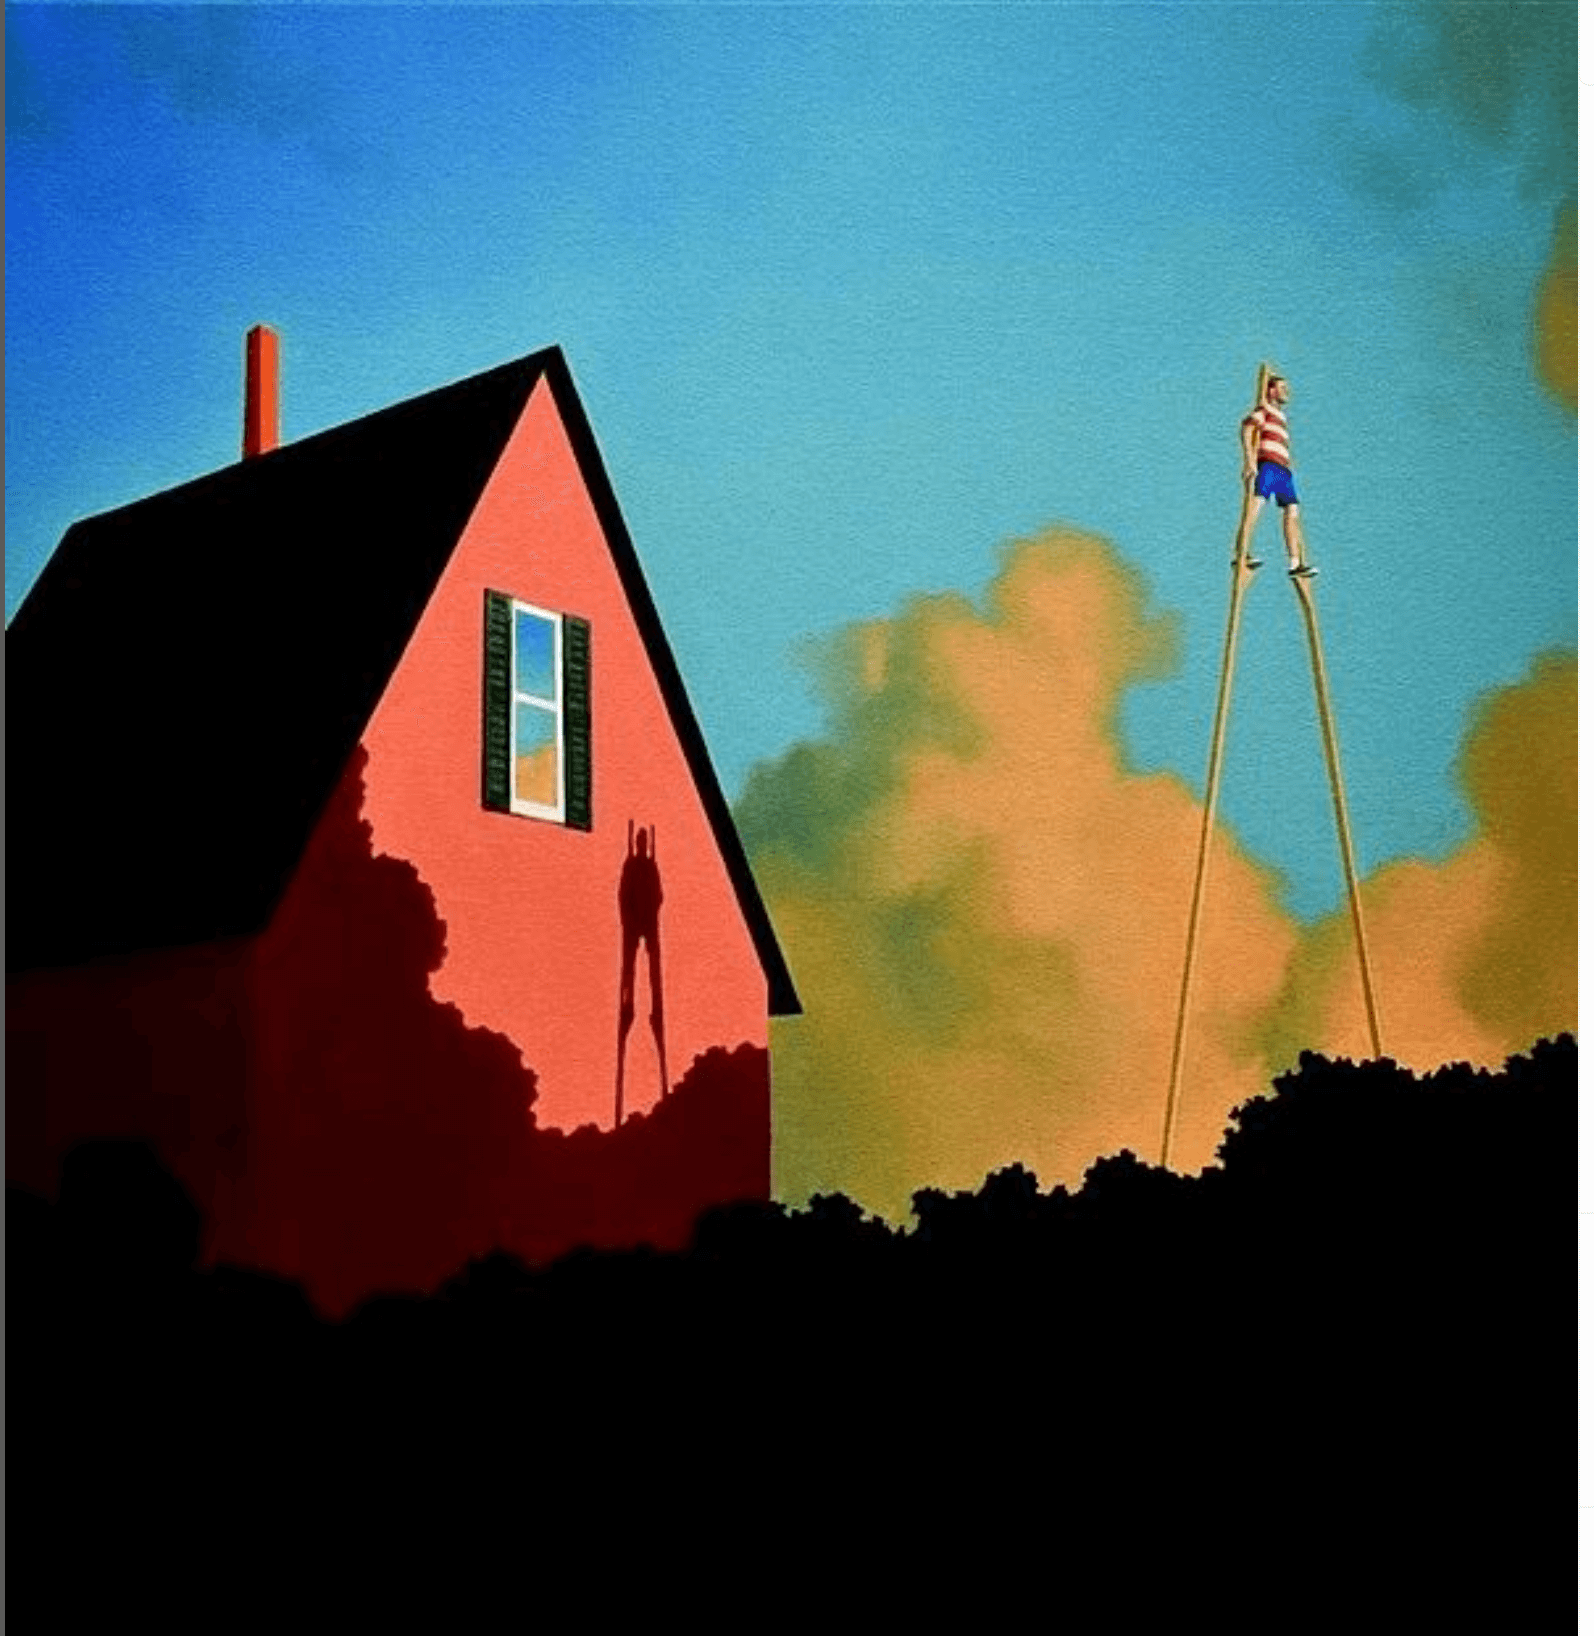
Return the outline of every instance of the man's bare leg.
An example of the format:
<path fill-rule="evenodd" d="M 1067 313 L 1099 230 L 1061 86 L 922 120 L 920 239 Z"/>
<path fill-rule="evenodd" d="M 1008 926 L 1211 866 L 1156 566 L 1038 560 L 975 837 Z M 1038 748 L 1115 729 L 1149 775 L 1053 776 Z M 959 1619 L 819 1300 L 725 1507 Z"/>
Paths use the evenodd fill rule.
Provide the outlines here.
<path fill-rule="evenodd" d="M 1285 542 L 1291 572 L 1305 574 L 1316 572 L 1306 567 L 1304 541 L 1300 518 L 1300 509 L 1298 505 L 1290 505 L 1283 508 L 1282 522 Z"/>

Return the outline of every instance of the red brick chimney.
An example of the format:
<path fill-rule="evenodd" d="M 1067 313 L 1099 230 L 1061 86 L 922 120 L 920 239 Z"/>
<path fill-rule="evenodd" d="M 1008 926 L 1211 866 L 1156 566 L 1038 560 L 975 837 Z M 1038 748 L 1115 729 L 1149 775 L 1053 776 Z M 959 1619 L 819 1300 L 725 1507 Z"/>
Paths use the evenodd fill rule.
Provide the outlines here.
<path fill-rule="evenodd" d="M 243 442 L 243 458 L 248 459 L 275 449 L 279 441 L 279 387 L 278 336 L 267 326 L 257 325 L 248 332 L 246 340 L 246 394 Z"/>

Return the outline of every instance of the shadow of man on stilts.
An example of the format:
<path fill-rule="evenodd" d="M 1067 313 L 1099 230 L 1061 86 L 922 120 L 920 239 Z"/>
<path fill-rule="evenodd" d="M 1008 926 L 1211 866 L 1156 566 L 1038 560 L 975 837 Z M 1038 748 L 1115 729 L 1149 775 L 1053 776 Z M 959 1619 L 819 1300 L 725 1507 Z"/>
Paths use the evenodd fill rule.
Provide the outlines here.
<path fill-rule="evenodd" d="M 668 1094 L 660 932 L 660 913 L 664 896 L 657 856 L 656 837 L 645 827 L 637 829 L 633 821 L 628 827 L 627 855 L 621 871 L 618 891 L 622 941 L 615 1109 L 615 1129 L 619 1128 L 623 1119 L 626 1042 L 634 1016 L 636 961 L 639 945 L 647 949 L 651 1003 L 650 1024 L 657 1048 L 661 1098 Z"/>

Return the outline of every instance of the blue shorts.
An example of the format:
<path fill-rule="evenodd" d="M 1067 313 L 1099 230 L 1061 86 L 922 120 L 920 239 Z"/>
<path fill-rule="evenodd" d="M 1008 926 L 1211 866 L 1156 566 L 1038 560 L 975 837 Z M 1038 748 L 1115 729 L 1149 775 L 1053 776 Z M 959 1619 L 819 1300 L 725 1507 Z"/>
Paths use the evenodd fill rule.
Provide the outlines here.
<path fill-rule="evenodd" d="M 1258 466 L 1254 490 L 1256 496 L 1265 500 L 1273 498 L 1281 508 L 1300 504 L 1290 469 L 1270 461 L 1261 461 Z"/>

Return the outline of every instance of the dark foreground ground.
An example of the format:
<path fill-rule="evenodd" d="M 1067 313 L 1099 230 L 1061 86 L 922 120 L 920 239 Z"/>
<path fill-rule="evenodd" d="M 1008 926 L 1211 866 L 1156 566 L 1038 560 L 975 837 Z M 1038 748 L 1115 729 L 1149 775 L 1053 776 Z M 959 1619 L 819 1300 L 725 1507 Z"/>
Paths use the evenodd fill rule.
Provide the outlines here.
<path fill-rule="evenodd" d="M 19 1631 L 190 1624 L 203 1628 L 608 1628 L 622 1617 L 739 1625 L 990 1623 L 1010 1617 L 1128 1631 L 1243 1617 L 1275 1630 L 1562 1629 L 1571 1616 L 1574 1326 L 1571 1211 L 1577 1047 L 1564 1035 L 1491 1075 L 1461 1067 L 1428 1077 L 1313 1058 L 1239 1113 L 1215 1168 L 1185 1179 L 1121 1156 L 1099 1162 L 1079 1190 L 1043 1192 L 1016 1166 L 969 1195 L 919 1194 L 912 1227 L 893 1231 L 838 1195 L 796 1211 L 755 1204 L 710 1213 L 687 1254 L 578 1254 L 537 1272 L 504 1257 L 473 1263 L 432 1298 L 377 1298 L 339 1325 L 321 1321 L 295 1286 L 235 1268 L 194 1269 L 199 1223 L 189 1200 L 142 1149 L 91 1145 L 68 1160 L 58 1204 L 7 1194 L 7 1611 Z"/>

